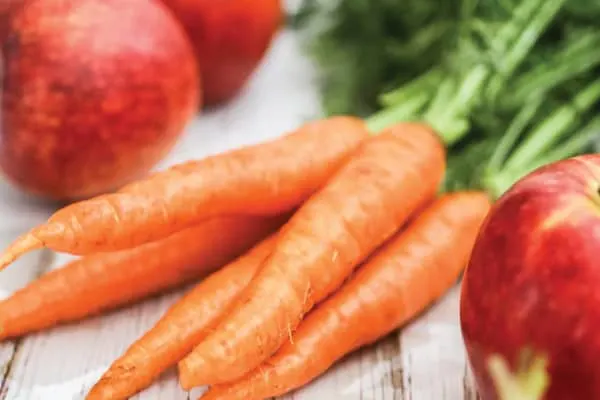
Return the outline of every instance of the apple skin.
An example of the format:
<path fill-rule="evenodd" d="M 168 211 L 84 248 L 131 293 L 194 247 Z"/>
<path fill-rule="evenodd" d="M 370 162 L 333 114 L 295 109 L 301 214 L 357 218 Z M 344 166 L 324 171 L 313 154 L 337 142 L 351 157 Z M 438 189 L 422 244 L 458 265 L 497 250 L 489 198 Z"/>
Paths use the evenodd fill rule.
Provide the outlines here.
<path fill-rule="evenodd" d="M 275 35 L 282 24 L 284 15 L 281 0 L 163 0 L 185 27 L 195 49 L 200 66 L 203 85 L 204 104 L 214 106 L 230 100 L 240 92 L 267 52 Z"/>
<path fill-rule="evenodd" d="M 170 151 L 189 121 L 198 110 L 201 99 L 197 63 L 190 42 L 181 26 L 164 5 L 156 0 L 30 0 L 11 15 L 6 37 L 2 44 L 3 66 L 0 125 L 0 165 L 6 177 L 16 185 L 26 191 L 55 200 L 81 199 L 117 188 L 144 174 Z"/>
<path fill-rule="evenodd" d="M 26 0 L 2 0 L 0 3 L 0 42 L 1 44 L 6 34 L 9 16 L 17 6 L 19 6 Z"/>
<path fill-rule="evenodd" d="M 481 229 L 462 283 L 460 311 L 461 328 L 469 359 L 482 399 L 488 400 L 497 398 L 487 370 L 486 361 L 491 354 L 501 354 L 515 368 L 522 349 L 528 348 L 549 358 L 550 386 L 544 400 L 600 399 L 600 194 L 600 155 L 587 155 L 551 164 L 535 171 L 518 182 L 496 202 Z"/>

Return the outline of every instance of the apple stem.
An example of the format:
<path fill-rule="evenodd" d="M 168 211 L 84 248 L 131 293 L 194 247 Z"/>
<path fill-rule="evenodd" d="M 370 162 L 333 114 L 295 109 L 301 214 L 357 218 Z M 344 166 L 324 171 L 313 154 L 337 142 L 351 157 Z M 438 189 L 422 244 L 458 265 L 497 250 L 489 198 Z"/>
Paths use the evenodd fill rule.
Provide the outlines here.
<path fill-rule="evenodd" d="M 514 374 L 511 372 L 507 362 L 500 355 L 492 355 L 488 361 L 488 369 L 496 387 L 498 398 L 501 400 L 541 400 L 546 392 L 549 382 L 549 377 L 547 371 L 547 358 L 539 356 L 535 358 L 526 366 L 522 367 Z"/>

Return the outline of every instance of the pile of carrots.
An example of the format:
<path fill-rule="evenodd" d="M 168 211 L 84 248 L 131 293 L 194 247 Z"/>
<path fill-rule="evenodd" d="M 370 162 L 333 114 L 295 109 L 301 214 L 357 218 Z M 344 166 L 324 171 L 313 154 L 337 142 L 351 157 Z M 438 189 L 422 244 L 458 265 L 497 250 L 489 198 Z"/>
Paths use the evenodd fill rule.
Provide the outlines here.
<path fill-rule="evenodd" d="M 455 283 L 466 264 L 480 227 L 491 205 L 486 194 L 474 191 L 438 194 L 445 171 L 445 149 L 434 132 L 424 125 L 403 123 L 371 136 L 362 119 L 340 116 L 311 122 L 272 141 L 181 164 L 128 185 L 117 192 L 71 204 L 55 213 L 49 220 L 16 240 L 0 257 L 0 270 L 29 250 L 45 247 L 83 256 L 60 269 L 52 271 L 0 303 L 0 339 L 12 338 L 121 306 L 208 275 L 178 301 L 114 363 L 89 392 L 87 399 L 126 399 L 152 384 L 167 369 L 178 366 L 180 385 L 185 389 L 206 385 L 211 386 L 201 399 L 263 399 L 287 393 L 312 381 L 347 354 L 392 332 L 435 302 Z"/>

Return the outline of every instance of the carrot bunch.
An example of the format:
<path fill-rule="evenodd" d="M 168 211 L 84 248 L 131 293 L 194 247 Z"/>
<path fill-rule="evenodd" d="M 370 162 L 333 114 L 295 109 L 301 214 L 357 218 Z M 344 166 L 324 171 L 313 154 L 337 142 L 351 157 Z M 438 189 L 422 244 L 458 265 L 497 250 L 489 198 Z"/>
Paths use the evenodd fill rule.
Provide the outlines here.
<path fill-rule="evenodd" d="M 445 149 L 435 133 L 422 124 L 397 124 L 370 138 L 362 120 L 349 117 L 334 117 L 306 124 L 279 139 L 176 166 L 129 185 L 114 193 L 73 204 L 53 214 L 49 221 L 19 238 L 0 258 L 0 269 L 31 249 L 45 247 L 82 256 L 79 260 L 45 275 L 0 304 L 0 338 L 13 337 L 116 307 L 210 274 L 173 305 L 154 326 L 113 363 L 88 394 L 88 399 L 126 399 L 147 387 L 167 369 L 178 366 L 180 385 L 185 389 L 210 384 L 206 399 L 262 399 L 286 393 L 313 380 L 346 354 L 381 338 L 411 319 L 444 294 L 457 279 L 468 258 L 477 233 L 490 205 L 485 193 L 471 192 L 437 195 L 445 172 Z"/>

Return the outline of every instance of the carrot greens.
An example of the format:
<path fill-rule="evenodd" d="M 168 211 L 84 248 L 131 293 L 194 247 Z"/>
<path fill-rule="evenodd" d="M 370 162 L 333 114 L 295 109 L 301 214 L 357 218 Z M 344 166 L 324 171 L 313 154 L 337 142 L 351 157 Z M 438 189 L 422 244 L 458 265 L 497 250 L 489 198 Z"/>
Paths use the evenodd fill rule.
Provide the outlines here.
<path fill-rule="evenodd" d="M 593 114 L 600 104 L 600 33 L 596 16 L 600 14 L 600 1 L 564 0 L 452 0 L 445 2 L 429 0 L 337 0 L 305 0 L 293 21 L 307 52 L 315 62 L 321 77 L 323 105 L 326 115 L 356 114 L 366 119 L 370 130 L 379 131 L 394 123 L 409 121 L 426 122 L 436 130 L 448 148 L 449 160 L 445 183 L 445 190 L 472 188 L 483 189 L 494 196 L 499 196 L 517 180 L 534 168 L 556 160 L 591 151 L 599 125 Z"/>

